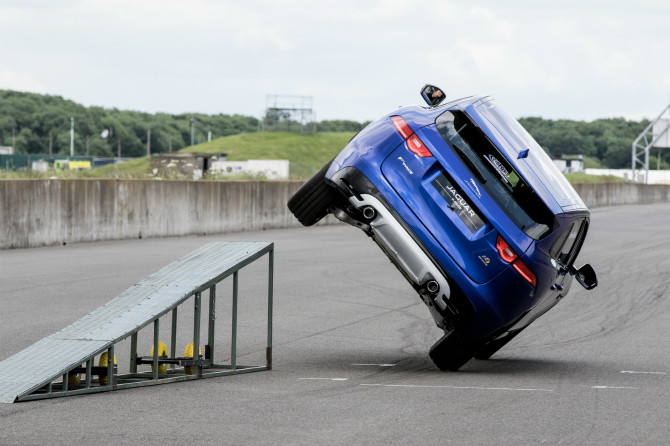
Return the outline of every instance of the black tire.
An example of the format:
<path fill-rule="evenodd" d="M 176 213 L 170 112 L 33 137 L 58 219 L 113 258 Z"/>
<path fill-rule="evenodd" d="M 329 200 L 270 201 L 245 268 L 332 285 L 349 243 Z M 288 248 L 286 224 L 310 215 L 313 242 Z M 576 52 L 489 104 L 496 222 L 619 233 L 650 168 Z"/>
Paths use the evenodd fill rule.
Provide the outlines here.
<path fill-rule="evenodd" d="M 328 208 L 339 199 L 339 192 L 335 189 L 327 184 L 324 176 L 332 163 L 332 159 L 299 188 L 288 201 L 287 205 L 289 209 L 302 225 L 307 226 L 311 226 L 320 220 L 328 214 Z"/>
<path fill-rule="evenodd" d="M 465 343 L 457 333 L 452 331 L 446 334 L 437 342 L 431 348 L 429 354 L 436 366 L 441 370 L 457 371 L 459 369 L 473 357 L 474 351 L 467 343 Z"/>

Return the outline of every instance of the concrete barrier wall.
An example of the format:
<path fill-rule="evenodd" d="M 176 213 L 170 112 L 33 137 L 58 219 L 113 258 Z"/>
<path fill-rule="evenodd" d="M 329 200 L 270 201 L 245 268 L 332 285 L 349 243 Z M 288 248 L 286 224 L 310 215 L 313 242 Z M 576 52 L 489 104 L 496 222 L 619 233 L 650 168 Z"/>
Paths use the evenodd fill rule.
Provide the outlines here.
<path fill-rule="evenodd" d="M 34 247 L 79 242 L 146 237 L 192 235 L 300 226 L 285 206 L 288 199 L 301 183 L 297 182 L 246 182 L 118 180 L 76 179 L 54 180 L 0 180 L 0 221 L 3 229 L 0 241 L 0 249 Z"/>
<path fill-rule="evenodd" d="M 285 206 L 288 199 L 301 183 L 285 181 L 244 181 L 234 182 L 76 179 L 42 180 L 0 180 L 0 221 L 2 225 L 1 249 L 35 247 L 80 242 L 131 238 L 206 234 L 300 226 Z M 670 186 L 612 183 L 608 184 L 576 184 L 575 188 L 590 208 L 609 205 L 668 202 Z M 324 223 L 333 223 L 336 219 L 329 217 Z"/>
<path fill-rule="evenodd" d="M 573 185 L 573 186 L 587 206 L 591 208 L 606 206 L 632 204 L 644 204 L 668 202 L 670 194 L 670 186 L 666 185 L 652 185 L 632 183 L 582 183 Z"/>

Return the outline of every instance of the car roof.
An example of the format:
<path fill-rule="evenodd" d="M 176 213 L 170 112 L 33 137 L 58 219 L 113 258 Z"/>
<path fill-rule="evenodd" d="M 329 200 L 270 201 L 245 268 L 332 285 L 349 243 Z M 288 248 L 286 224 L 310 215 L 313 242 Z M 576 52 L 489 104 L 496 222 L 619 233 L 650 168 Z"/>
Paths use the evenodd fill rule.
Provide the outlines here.
<path fill-rule="evenodd" d="M 543 193 L 543 189 L 553 197 L 560 207 L 562 212 L 582 211 L 587 209 L 583 201 L 573 187 L 544 150 L 521 125 L 518 121 L 501 108 L 493 98 L 488 97 L 474 103 L 467 108 L 472 112 L 475 108 L 482 124 L 486 121 L 498 131 L 489 134 L 496 138 L 496 143 L 541 197 L 548 203 Z"/>

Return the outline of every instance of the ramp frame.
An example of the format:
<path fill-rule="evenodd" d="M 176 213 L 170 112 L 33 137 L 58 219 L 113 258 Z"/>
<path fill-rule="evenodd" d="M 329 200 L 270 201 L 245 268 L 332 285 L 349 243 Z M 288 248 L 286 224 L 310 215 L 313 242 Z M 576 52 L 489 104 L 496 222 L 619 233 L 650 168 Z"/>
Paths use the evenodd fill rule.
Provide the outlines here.
<path fill-rule="evenodd" d="M 130 288 L 106 305 L 91 313 L 60 332 L 43 339 L 32 346 L 0 363 L 0 402 L 26 401 L 116 390 L 212 377 L 247 373 L 272 369 L 272 332 L 274 244 L 261 242 L 220 242 L 209 244 L 169 265 Z M 267 340 L 265 365 L 242 365 L 237 363 L 237 326 L 239 270 L 268 254 L 267 307 Z M 107 327 L 79 336 L 73 335 L 73 331 L 90 330 L 91 322 L 99 314 L 108 314 L 117 302 L 126 304 L 133 295 L 144 293 L 134 307 L 154 305 L 160 297 L 156 293 L 166 289 L 180 293 L 178 297 L 171 296 L 171 303 L 127 332 L 119 334 L 112 340 L 96 339 Z M 230 364 L 214 363 L 216 306 L 216 288 L 219 283 L 232 275 L 232 323 Z M 42 377 L 39 382 L 31 382 L 31 373 L 24 373 L 35 361 L 34 356 L 46 351 L 73 351 L 82 353 L 64 369 L 53 371 L 46 380 Z M 194 296 L 193 345 L 194 357 L 176 357 L 177 327 L 177 307 Z M 130 337 L 130 373 L 119 375 L 115 361 L 108 360 L 106 366 L 94 366 L 94 359 L 105 352 L 108 358 L 115 358 L 115 344 Z M 169 313 L 172 317 L 170 356 L 159 356 L 159 319 Z M 153 323 L 153 356 L 143 357 L 137 355 L 138 332 Z M 201 340 L 202 294 L 209 290 L 208 330 L 204 356 L 194 354 L 200 350 Z M 27 375 L 25 383 L 3 383 L 12 369 Z M 181 280 L 169 280 L 169 274 L 181 274 L 181 278 L 188 276 L 186 282 L 202 281 L 186 290 Z M 69 383 L 69 375 L 78 373 L 86 376 L 75 389 Z M 224 257 L 228 254 L 234 255 L 234 261 L 223 261 L 211 266 L 212 259 Z M 142 372 L 136 369 L 139 364 L 152 364 L 154 370 Z M 189 269 L 189 260 L 207 271 Z M 159 365 L 171 364 L 165 373 L 159 373 Z M 192 367 L 193 375 L 185 374 L 184 369 L 177 366 Z M 134 316 L 114 313 L 118 318 Z M 61 376 L 63 382 L 53 382 Z M 219 272 L 212 273 L 218 265 Z"/>

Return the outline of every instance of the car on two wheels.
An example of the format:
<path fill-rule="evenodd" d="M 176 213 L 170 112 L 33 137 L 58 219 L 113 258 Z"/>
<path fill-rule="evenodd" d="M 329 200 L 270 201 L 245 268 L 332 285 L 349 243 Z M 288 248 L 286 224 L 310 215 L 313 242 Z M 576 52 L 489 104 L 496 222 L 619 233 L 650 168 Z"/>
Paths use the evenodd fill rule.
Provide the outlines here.
<path fill-rule="evenodd" d="M 589 264 L 575 268 L 575 262 L 589 229 L 589 211 L 577 193 L 531 135 L 490 96 L 475 96 L 443 103 L 444 92 L 436 86 L 427 85 L 420 91 L 427 105 L 401 108 L 378 119 L 359 132 L 339 154 L 299 188 L 289 200 L 288 208 L 303 225 L 310 226 L 329 214 L 362 230 L 374 240 L 413 287 L 444 334 L 430 350 L 430 357 L 441 370 L 457 370 L 472 358 L 487 359 L 536 319 L 558 303 L 569 291 L 574 278 L 588 290 L 597 286 L 596 272 Z"/>

